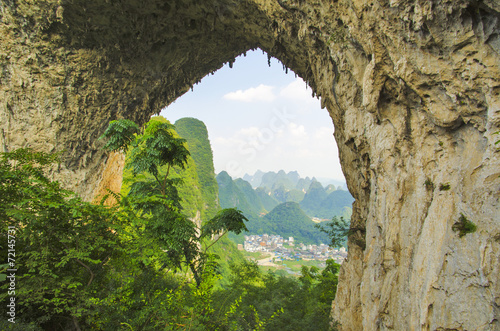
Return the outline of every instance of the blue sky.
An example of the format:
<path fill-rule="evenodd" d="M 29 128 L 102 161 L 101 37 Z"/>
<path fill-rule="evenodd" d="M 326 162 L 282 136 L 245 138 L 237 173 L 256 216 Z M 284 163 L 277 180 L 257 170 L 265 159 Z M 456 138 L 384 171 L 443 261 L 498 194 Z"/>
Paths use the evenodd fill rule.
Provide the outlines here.
<path fill-rule="evenodd" d="M 338 150 L 333 136 L 334 128 L 326 109 L 321 109 L 319 100 L 311 96 L 311 91 L 304 82 L 291 71 L 286 74 L 280 62 L 273 58 L 269 68 L 267 55 L 258 49 L 237 58 L 231 70 L 227 64 L 213 75 L 207 76 L 190 91 L 162 110 L 161 114 L 173 123 L 178 119 L 184 117 L 192 117 L 202 120 L 207 126 L 214 155 L 215 172 L 226 171 L 234 178 L 241 177 L 246 173 L 252 174 L 259 169 L 263 171 L 297 170 L 302 177 L 309 176 L 328 178 L 344 181 L 338 158 Z"/>

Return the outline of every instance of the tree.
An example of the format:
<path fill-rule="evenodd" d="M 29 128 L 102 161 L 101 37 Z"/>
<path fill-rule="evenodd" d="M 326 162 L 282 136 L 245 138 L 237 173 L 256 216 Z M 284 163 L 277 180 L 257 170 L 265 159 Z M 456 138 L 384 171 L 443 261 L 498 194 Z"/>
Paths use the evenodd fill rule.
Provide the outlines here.
<path fill-rule="evenodd" d="M 155 239 L 165 252 L 164 264 L 179 269 L 184 265 L 188 266 L 191 271 L 198 286 L 201 284 L 203 269 L 212 258 L 206 250 L 201 250 L 201 242 L 214 236 L 220 237 L 231 231 L 239 234 L 243 230 L 247 230 L 244 222 L 248 221 L 238 209 L 226 209 L 221 211 L 210 220 L 200 227 L 183 214 L 179 196 L 176 186 L 180 183 L 180 179 L 170 179 L 169 175 L 172 168 L 177 167 L 184 169 L 188 158 L 190 154 L 185 145 L 185 140 L 176 136 L 173 125 L 158 117 L 150 120 L 142 130 L 133 122 L 128 120 L 119 120 L 110 122 L 109 126 L 101 138 L 107 138 L 104 148 L 110 151 L 129 151 L 127 168 L 131 169 L 134 175 L 148 173 L 152 179 L 137 180 L 133 183 L 127 197 L 121 200 L 122 206 L 128 206 L 134 210 L 130 214 L 135 216 L 139 222 L 143 222 L 145 233 Z"/>
<path fill-rule="evenodd" d="M 330 318 L 331 304 L 336 292 L 339 266 L 332 260 L 327 260 L 325 269 L 320 272 L 316 267 L 303 266 L 299 278 L 280 275 L 272 272 L 262 273 L 255 262 L 246 261 L 240 264 L 231 264 L 232 273 L 228 287 L 215 292 L 215 313 L 210 317 L 220 325 L 222 330 L 256 330 L 262 326 L 267 330 L 330 330 Z M 225 312 L 230 312 L 230 316 Z"/>
<path fill-rule="evenodd" d="M 351 232 L 350 231 L 350 226 L 349 222 L 342 217 L 339 218 L 335 216 L 332 221 L 327 223 L 326 226 L 321 224 L 314 225 L 322 232 L 326 233 L 330 238 L 330 242 L 329 246 L 333 248 L 338 248 L 346 245 L 347 238 Z"/>
<path fill-rule="evenodd" d="M 50 181 L 46 175 L 47 171 L 57 161 L 58 156 L 33 151 L 29 149 L 19 149 L 12 152 L 0 154 L 0 203 L 1 245 L 7 242 L 6 234 L 14 233 L 14 242 L 11 249 L 15 254 L 10 268 L 17 269 L 15 296 L 17 307 L 18 322 L 31 322 L 43 324 L 46 329 L 55 329 L 64 326 L 79 330 L 81 321 L 92 314 L 92 301 L 99 289 L 107 262 L 121 249 L 117 235 L 120 225 L 109 208 L 84 202 L 72 192 L 63 189 L 59 183 Z M 0 300 L 8 299 L 7 285 L 3 284 L 0 293 Z M 7 261 L 7 249 L 1 249 L 2 261 Z M 1 310 L 6 309 L 3 304 Z"/>

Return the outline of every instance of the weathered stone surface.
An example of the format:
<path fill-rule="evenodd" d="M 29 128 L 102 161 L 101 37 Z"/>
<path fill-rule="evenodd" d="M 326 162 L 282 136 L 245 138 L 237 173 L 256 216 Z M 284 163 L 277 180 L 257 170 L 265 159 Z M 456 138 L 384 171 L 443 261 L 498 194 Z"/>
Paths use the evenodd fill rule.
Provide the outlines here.
<path fill-rule="evenodd" d="M 104 185 L 107 156 L 100 149 L 98 138 L 110 120 L 123 117 L 142 122 L 188 90 L 192 85 L 244 51 L 258 47 L 281 60 L 309 83 L 332 117 L 343 167 L 354 202 L 352 225 L 358 230 L 350 239 L 348 261 L 342 266 L 334 313 L 344 330 L 500 330 L 500 155 L 494 143 L 500 126 L 500 5 L 499 1 L 345 0 L 277 0 L 137 1 L 66 0 L 20 1 L 5 0 L 0 3 L 0 124 L 2 149 L 28 146 L 47 151 L 64 151 L 64 161 L 53 175 L 91 200 Z M 477 225 L 477 232 L 460 237 L 452 229 L 462 213 Z M 441 190 L 439 185 L 449 183 L 450 190 Z"/>

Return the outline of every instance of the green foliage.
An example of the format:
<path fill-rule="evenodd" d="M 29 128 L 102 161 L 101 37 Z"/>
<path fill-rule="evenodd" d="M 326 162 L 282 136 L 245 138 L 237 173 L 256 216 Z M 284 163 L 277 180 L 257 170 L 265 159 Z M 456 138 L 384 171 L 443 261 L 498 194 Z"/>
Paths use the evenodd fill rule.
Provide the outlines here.
<path fill-rule="evenodd" d="M 221 232 L 225 233 L 229 231 L 239 235 L 243 231 L 248 231 L 248 230 L 244 222 L 249 220 L 240 211 L 235 208 L 228 208 L 220 211 L 210 220 L 204 225 L 201 234 L 201 238 L 204 238 L 208 236 L 212 236 Z"/>
<path fill-rule="evenodd" d="M 170 170 L 175 167 L 184 168 L 188 159 L 189 153 L 184 144 L 185 140 L 177 137 L 173 126 L 161 117 L 155 117 L 147 123 L 142 134 L 136 134 L 134 140 L 129 140 L 130 149 L 130 158 L 126 164 L 127 168 L 132 169 L 132 175 L 143 175 L 144 179 L 133 183 L 128 194 L 125 199 L 121 201 L 122 207 L 129 207 L 133 210 L 129 213 L 137 218 L 137 223 L 142 225 L 144 231 L 165 253 L 160 262 L 180 270 L 184 265 L 190 269 L 198 286 L 202 286 L 202 275 L 210 260 L 210 254 L 201 250 L 201 241 L 208 236 L 212 236 L 217 233 L 220 237 L 230 231 L 238 233 L 246 229 L 244 222 L 248 220 L 237 209 L 222 210 L 214 218 L 207 222 L 200 228 L 181 211 L 180 199 L 176 185 L 180 182 L 169 178 Z"/>
<path fill-rule="evenodd" d="M 40 153 L 27 149 L 19 149 L 10 153 L 3 153 L 0 160 L 0 218 L 2 233 L 7 233 L 7 226 L 14 226 L 16 230 L 16 269 L 24 271 L 17 275 L 16 301 L 18 305 L 17 315 L 23 320 L 19 322 L 42 324 L 46 327 L 69 324 L 78 325 L 78 320 L 92 315 L 91 299 L 96 295 L 102 275 L 106 268 L 105 264 L 120 250 L 119 240 L 115 234 L 122 225 L 107 208 L 85 202 L 72 193 L 61 188 L 57 182 L 51 182 L 46 175 L 47 169 L 57 160 L 57 156 Z M 7 285 L 2 285 L 0 297 L 2 301 L 7 299 Z M 7 250 L 2 250 L 2 261 L 6 261 Z"/>
<path fill-rule="evenodd" d="M 223 330 L 329 330 L 331 303 L 335 296 L 338 279 L 337 275 L 339 266 L 329 259 L 326 268 L 321 272 L 314 267 L 310 268 L 303 267 L 303 273 L 300 279 L 292 278 L 271 273 L 263 274 L 256 263 L 247 261 L 243 263 L 231 265 L 232 274 L 229 286 L 214 293 L 214 315 L 210 318 L 220 321 L 221 325 L 228 325 L 220 329 Z M 223 314 L 218 311 L 231 313 Z"/>
<path fill-rule="evenodd" d="M 434 184 L 430 179 L 426 179 L 425 183 L 424 181 L 424 186 L 425 186 L 427 191 L 433 191 L 434 189 Z"/>
<path fill-rule="evenodd" d="M 209 243 L 205 245 L 211 245 L 205 250 L 209 253 L 214 256 L 218 256 L 219 258 L 218 262 L 219 264 L 217 271 L 221 278 L 215 285 L 216 289 L 228 285 L 231 272 L 230 265 L 232 263 L 239 263 L 244 262 L 245 258 L 242 252 L 238 250 L 234 242 L 229 239 L 230 232 L 227 236 L 217 237 L 216 242 L 212 244 L 213 243 Z"/>
<path fill-rule="evenodd" d="M 319 230 L 327 234 L 330 239 L 329 246 L 335 248 L 346 246 L 347 238 L 352 232 L 350 228 L 350 223 L 342 217 L 338 218 L 334 217 L 331 222 L 324 224 L 319 224 L 315 225 Z"/>
<path fill-rule="evenodd" d="M 441 183 L 439 187 L 439 190 L 442 191 L 446 191 L 450 190 L 450 185 L 449 183 L 443 184 Z"/>
<path fill-rule="evenodd" d="M 132 148 L 129 162 L 126 165 L 131 168 L 134 175 L 147 172 L 155 177 L 161 188 L 162 184 L 158 177 L 159 173 L 159 168 L 166 165 L 170 167 L 177 166 L 181 168 L 185 167 L 189 153 L 185 145 L 185 140 L 174 136 L 174 126 L 170 124 L 153 118 L 146 126 L 142 135 L 136 135 L 136 140 L 131 143 Z M 168 177 L 169 173 L 169 167 L 164 178 Z"/>
<path fill-rule="evenodd" d="M 186 139 L 187 145 L 196 166 L 196 170 L 198 177 L 203 200 L 205 205 L 202 211 L 202 216 L 208 218 L 213 217 L 219 208 L 218 201 L 218 189 L 213 162 L 213 155 L 206 126 L 203 122 L 193 118 L 183 118 L 175 121 L 175 130 L 182 138 Z"/>
<path fill-rule="evenodd" d="M 475 232 L 477 230 L 477 226 L 471 221 L 466 218 L 462 213 L 459 219 L 452 227 L 453 231 L 458 232 L 459 232 L 459 236 L 460 238 L 466 235 L 466 234 Z"/>
<path fill-rule="evenodd" d="M 3 264 L 1 265 L 0 266 L 0 282 L 2 282 L 6 280 L 7 278 L 7 274 L 3 273 L 6 272 L 9 267 L 9 264 Z"/>
<path fill-rule="evenodd" d="M 128 149 L 136 134 L 138 134 L 140 130 L 138 125 L 132 121 L 123 119 L 124 120 L 116 120 L 110 122 L 108 127 L 100 139 L 106 138 L 107 141 L 104 147 L 105 149 L 113 151 L 119 151 L 126 152 Z"/>

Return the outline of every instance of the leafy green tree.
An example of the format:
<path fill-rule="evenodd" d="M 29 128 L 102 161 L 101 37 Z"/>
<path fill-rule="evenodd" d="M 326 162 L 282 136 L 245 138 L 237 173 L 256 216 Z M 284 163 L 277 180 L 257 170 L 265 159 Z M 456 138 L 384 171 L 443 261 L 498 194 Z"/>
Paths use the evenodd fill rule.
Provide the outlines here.
<path fill-rule="evenodd" d="M 342 247 L 346 245 L 348 235 L 350 234 L 350 223 L 342 217 L 339 218 L 335 216 L 331 222 L 326 223 L 326 225 L 320 223 L 315 225 L 320 231 L 325 233 L 329 236 L 330 240 L 329 246 L 335 248 Z"/>
<path fill-rule="evenodd" d="M 280 275 L 270 272 L 263 274 L 255 262 L 248 261 L 238 264 L 231 264 L 230 285 L 214 293 L 214 311 L 211 318 L 221 326 L 221 330 L 316 330 L 329 330 L 331 303 L 335 296 L 339 266 L 332 260 L 328 260 L 326 268 L 321 271 L 315 267 L 303 267 L 299 278 Z"/>
<path fill-rule="evenodd" d="M 181 213 L 179 206 L 171 196 L 175 196 L 175 185 L 170 185 L 169 177 L 164 187 L 167 197 L 163 196 L 158 181 L 145 182 L 133 187 L 131 196 L 122 198 L 120 207 L 107 207 L 84 202 L 72 192 L 63 189 L 59 183 L 49 180 L 47 174 L 57 160 L 57 156 L 25 150 L 18 150 L 0 155 L 0 223 L 2 230 L 0 235 L 1 261 L 7 261 L 6 237 L 8 225 L 16 228 L 16 295 L 17 313 L 16 324 L 0 321 L 0 330 L 39 330 L 94 329 L 107 330 L 130 329 L 152 330 L 165 329 L 217 329 L 216 325 L 208 318 L 212 314 L 213 286 L 220 277 L 216 271 L 217 265 L 208 251 L 214 237 L 216 242 L 230 231 L 239 232 L 245 230 L 244 219 L 239 211 L 234 209 L 223 210 L 199 229 Z M 190 258 L 199 279 L 194 283 L 179 273 L 168 272 L 175 265 L 185 264 Z M 0 312 L 6 317 L 6 300 L 11 300 L 8 296 L 8 284 L 2 283 L 0 299 L 3 303 Z M 162 211 L 167 211 L 161 219 L 151 217 Z M 164 172 L 159 168 L 158 178 L 165 182 Z M 6 266 L 1 264 L 0 273 L 6 274 Z M 158 193 L 146 195 L 150 189 Z"/>
<path fill-rule="evenodd" d="M 57 160 L 57 156 L 33 151 L 29 149 L 19 149 L 12 152 L 2 154 L 0 158 L 0 203 L 1 245 L 5 247 L 8 225 L 15 228 L 15 265 L 9 266 L 17 269 L 15 294 L 17 321 L 42 325 L 47 329 L 70 328 L 80 329 L 81 321 L 93 314 L 92 301 L 100 291 L 101 281 L 107 267 L 106 263 L 119 251 L 119 240 L 116 234 L 121 226 L 109 208 L 85 202 L 71 192 L 63 189 L 57 182 L 50 181 L 46 175 L 47 171 Z M 7 288 L 9 284 L 3 284 L 0 293 L 1 301 L 9 300 Z M 7 261 L 7 249 L 1 249 L 2 261 Z M 7 316 L 4 310 L 6 305 L 2 303 L 2 315 Z"/>
<path fill-rule="evenodd" d="M 127 120 L 112 121 L 102 137 L 108 139 L 104 149 L 112 151 L 126 151 L 130 149 L 129 160 L 126 166 L 135 175 L 146 173 L 151 175 L 153 179 L 144 178 L 133 183 L 126 198 L 122 199 L 122 206 L 128 206 L 132 208 L 132 213 L 144 226 L 145 233 L 155 239 L 165 253 L 163 263 L 180 270 L 184 264 L 189 267 L 198 286 L 201 286 L 203 270 L 210 258 L 207 249 L 201 249 L 201 242 L 215 236 L 219 238 L 230 231 L 238 234 L 242 231 L 247 230 L 244 222 L 248 221 L 241 212 L 233 208 L 222 210 L 209 221 L 200 227 L 183 214 L 177 187 L 181 180 L 168 178 L 172 167 L 184 169 L 189 155 L 184 139 L 175 136 L 174 126 L 162 119 L 152 118 L 141 131 L 136 124 Z"/>

